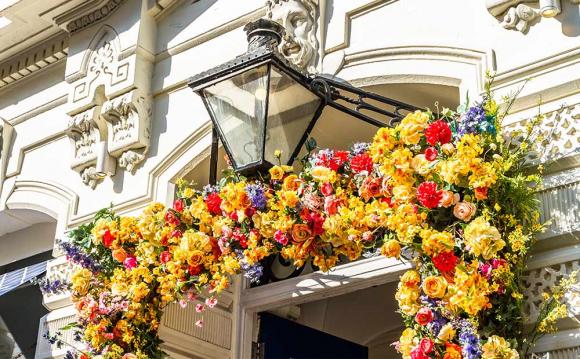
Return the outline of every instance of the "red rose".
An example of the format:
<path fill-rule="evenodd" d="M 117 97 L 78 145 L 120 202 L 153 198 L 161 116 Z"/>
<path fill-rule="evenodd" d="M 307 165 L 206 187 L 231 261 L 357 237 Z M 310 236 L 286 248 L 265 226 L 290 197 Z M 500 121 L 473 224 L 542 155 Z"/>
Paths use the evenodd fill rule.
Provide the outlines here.
<path fill-rule="evenodd" d="M 168 251 L 162 251 L 160 255 L 160 259 L 161 263 L 166 263 L 170 261 L 172 256 L 170 252 Z"/>
<path fill-rule="evenodd" d="M 350 163 L 351 170 L 355 173 L 359 173 L 365 171 L 369 174 L 372 170 L 373 166 L 373 162 L 371 157 L 365 152 L 357 155 L 351 158 Z"/>
<path fill-rule="evenodd" d="M 417 188 L 417 198 L 422 205 L 430 209 L 437 207 L 442 197 L 442 191 L 437 190 L 437 184 L 434 182 L 428 181 L 420 184 Z"/>
<path fill-rule="evenodd" d="M 174 211 L 170 210 L 168 210 L 165 214 L 165 219 L 166 223 L 170 224 L 174 226 L 178 226 L 180 224 L 180 220 L 179 219 L 176 215 Z"/>
<path fill-rule="evenodd" d="M 174 201 L 173 206 L 173 207 L 176 211 L 181 213 L 183 211 L 184 207 L 184 201 L 182 199 L 178 199 Z"/>
<path fill-rule="evenodd" d="M 330 196 L 333 192 L 333 187 L 331 183 L 327 182 L 324 182 L 320 188 L 321 193 L 325 196 Z"/>
<path fill-rule="evenodd" d="M 435 266 L 439 271 L 444 272 L 452 272 L 455 268 L 458 261 L 458 258 L 454 255 L 453 251 L 445 251 L 447 252 L 442 252 L 434 256 L 432 260 Z"/>
<path fill-rule="evenodd" d="M 437 158 L 438 154 L 438 152 L 436 148 L 434 147 L 428 147 L 425 151 L 425 158 L 429 161 L 433 161 Z"/>
<path fill-rule="evenodd" d="M 209 212 L 215 215 L 220 215 L 222 211 L 221 210 L 220 205 L 221 207 L 222 200 L 218 193 L 210 193 L 207 197 L 206 202 Z"/>
<path fill-rule="evenodd" d="M 427 354 L 431 352 L 432 352 L 433 348 L 434 348 L 434 344 L 432 340 L 428 338 L 422 338 L 420 342 L 419 347 L 422 352 Z"/>
<path fill-rule="evenodd" d="M 433 146 L 438 143 L 442 145 L 450 142 L 452 133 L 450 127 L 444 120 L 438 120 L 429 125 L 429 126 L 424 132 L 428 143 Z"/>
<path fill-rule="evenodd" d="M 193 276 L 199 274 L 201 272 L 202 268 L 200 265 L 194 266 L 190 266 L 192 265 L 188 266 L 188 271 L 191 276 Z"/>
<path fill-rule="evenodd" d="M 311 212 L 308 217 L 307 221 L 311 228 L 313 236 L 314 235 L 319 235 L 324 233 L 323 225 L 325 221 L 325 218 L 320 214 L 316 212 Z"/>
<path fill-rule="evenodd" d="M 109 229 L 107 229 L 104 234 L 103 237 L 103 245 L 107 248 L 109 248 L 112 244 L 112 243 L 115 239 L 115 238 L 112 234 Z"/>
<path fill-rule="evenodd" d="M 429 323 L 433 320 L 433 313 L 430 309 L 426 307 L 422 307 L 417 313 L 415 317 L 416 322 L 421 325 L 423 326 L 428 324 Z"/>

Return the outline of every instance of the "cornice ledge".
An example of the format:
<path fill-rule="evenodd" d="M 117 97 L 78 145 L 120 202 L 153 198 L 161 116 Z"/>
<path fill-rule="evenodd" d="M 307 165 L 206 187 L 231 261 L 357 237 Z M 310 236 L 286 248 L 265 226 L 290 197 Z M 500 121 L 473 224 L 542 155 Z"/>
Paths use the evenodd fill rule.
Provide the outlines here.
<path fill-rule="evenodd" d="M 54 17 L 55 23 L 66 31 L 72 34 L 99 22 L 107 17 L 117 9 L 124 0 L 98 0 L 96 1 L 86 2 L 81 5 Z"/>

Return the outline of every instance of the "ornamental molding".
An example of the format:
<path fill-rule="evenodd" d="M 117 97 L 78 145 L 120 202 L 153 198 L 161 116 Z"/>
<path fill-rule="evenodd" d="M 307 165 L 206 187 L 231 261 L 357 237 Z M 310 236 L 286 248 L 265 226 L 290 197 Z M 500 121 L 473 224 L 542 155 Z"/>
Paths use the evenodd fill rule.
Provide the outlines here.
<path fill-rule="evenodd" d="M 12 125 L 4 120 L 5 119 L 0 118 L 0 192 L 1 192 L 6 175 L 7 167 L 10 154 L 11 153 L 10 148 L 11 147 L 14 130 Z"/>
<path fill-rule="evenodd" d="M 76 33 L 109 17 L 125 0 L 99 0 L 95 1 L 85 2 L 81 5 L 63 13 L 56 15 L 52 20 L 60 27 L 71 34 Z"/>
<path fill-rule="evenodd" d="M 267 0 L 266 5 L 268 18 L 277 22 L 283 26 L 286 31 L 278 50 L 292 63 L 298 67 L 311 73 L 318 73 L 318 68 L 320 42 L 318 36 L 318 21 L 320 17 L 318 0 Z"/>
<path fill-rule="evenodd" d="M 23 79 L 29 77 L 33 74 L 45 69 L 52 65 L 63 62 L 66 58 L 68 54 L 68 38 L 62 34 L 45 41 L 41 44 L 27 51 L 14 56 L 8 59 L 0 64 L 0 89 Z"/>
<path fill-rule="evenodd" d="M 539 22 L 543 18 L 550 18 L 555 16 L 561 12 L 561 2 L 569 1 L 572 4 L 580 4 L 580 0 L 486 0 L 486 6 L 489 13 L 496 18 L 505 29 L 519 31 L 526 34 L 530 27 Z"/>

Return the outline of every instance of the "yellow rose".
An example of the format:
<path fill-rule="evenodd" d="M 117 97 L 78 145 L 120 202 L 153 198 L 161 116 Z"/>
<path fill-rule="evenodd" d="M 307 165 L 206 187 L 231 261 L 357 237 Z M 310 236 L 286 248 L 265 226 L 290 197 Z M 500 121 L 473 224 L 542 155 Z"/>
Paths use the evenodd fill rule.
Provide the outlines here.
<path fill-rule="evenodd" d="M 280 191 L 280 198 L 282 202 L 283 205 L 292 208 L 296 207 L 300 199 L 299 198 L 297 194 L 294 190 L 288 190 L 286 191 Z"/>
<path fill-rule="evenodd" d="M 414 145 L 418 143 L 423 135 L 423 131 L 427 128 L 428 124 L 429 116 L 424 112 L 418 110 L 414 112 L 407 115 L 401 122 L 397 127 L 400 132 L 400 136 L 404 143 L 408 145 Z"/>
<path fill-rule="evenodd" d="M 400 257 L 401 248 L 399 242 L 396 240 L 392 239 L 383 244 L 382 249 L 381 247 L 381 252 L 384 256 L 392 258 L 393 257 L 399 259 Z"/>
<path fill-rule="evenodd" d="M 92 273 L 86 268 L 82 268 L 75 271 L 71 278 L 72 282 L 72 291 L 81 296 L 83 296 L 87 294 L 90 288 L 90 281 L 92 277 Z"/>
<path fill-rule="evenodd" d="M 184 189 L 182 195 L 186 198 L 192 198 L 195 193 L 193 189 L 188 187 Z"/>
<path fill-rule="evenodd" d="M 422 288 L 427 295 L 432 298 L 442 298 L 445 294 L 447 288 L 447 284 L 444 278 L 439 276 L 429 276 L 423 281 Z"/>
<path fill-rule="evenodd" d="M 286 177 L 283 182 L 283 189 L 286 190 L 290 190 L 294 191 L 298 190 L 299 187 L 301 183 L 301 180 L 295 175 L 293 174 Z"/>
<path fill-rule="evenodd" d="M 312 177 L 316 180 L 322 182 L 334 182 L 335 174 L 332 170 L 326 167 L 322 166 L 316 166 L 312 168 L 311 173 Z"/>
<path fill-rule="evenodd" d="M 196 267 L 194 266 L 200 265 L 203 261 L 203 252 L 199 250 L 193 250 L 189 255 L 188 262 L 190 265 Z"/>
<path fill-rule="evenodd" d="M 283 177 L 285 173 L 284 169 L 279 166 L 272 166 L 274 167 L 270 168 L 269 172 L 272 180 L 281 180 Z"/>
<path fill-rule="evenodd" d="M 399 342 L 399 350 L 403 357 L 405 358 L 409 357 L 412 350 L 414 346 L 416 346 L 418 339 L 416 339 L 416 331 L 410 328 L 406 328 L 402 333 Z"/>
<path fill-rule="evenodd" d="M 518 359 L 520 354 L 514 349 L 510 348 L 510 344 L 504 338 L 499 336 L 493 335 L 488 340 L 482 347 L 483 352 L 481 357 L 484 359 L 494 359 L 498 358 L 505 359 Z"/>
<path fill-rule="evenodd" d="M 415 172 L 421 175 L 427 175 L 430 171 L 432 167 L 431 162 L 426 159 L 424 154 L 421 154 L 414 156 L 411 162 L 411 166 Z"/>

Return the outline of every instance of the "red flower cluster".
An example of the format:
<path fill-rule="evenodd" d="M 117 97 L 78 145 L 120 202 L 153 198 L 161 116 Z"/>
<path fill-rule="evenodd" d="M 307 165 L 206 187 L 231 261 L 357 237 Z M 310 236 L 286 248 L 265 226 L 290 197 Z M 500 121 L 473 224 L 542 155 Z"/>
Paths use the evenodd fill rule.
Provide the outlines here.
<path fill-rule="evenodd" d="M 442 197 L 442 191 L 437 190 L 437 184 L 431 181 L 427 181 L 420 184 L 417 188 L 417 198 L 422 205 L 430 209 L 435 208 L 439 205 Z"/>
<path fill-rule="evenodd" d="M 222 200 L 218 193 L 209 193 L 207 197 L 206 202 L 209 212 L 215 215 L 221 215 L 221 207 Z"/>
<path fill-rule="evenodd" d="M 332 157 L 325 154 L 320 154 L 315 161 L 315 165 L 319 166 L 323 166 L 331 169 L 334 171 L 338 171 L 339 168 L 347 161 L 349 153 L 348 151 L 335 151 Z"/>
<path fill-rule="evenodd" d="M 453 251 L 445 251 L 447 252 L 442 252 L 434 256 L 432 260 L 436 268 L 440 271 L 444 273 L 453 271 L 458 261 L 458 257 L 454 255 Z"/>
<path fill-rule="evenodd" d="M 428 143 L 433 146 L 438 143 L 443 145 L 450 142 L 452 134 L 451 130 L 449 126 L 444 120 L 438 120 L 429 125 L 429 126 L 424 132 Z"/>
<path fill-rule="evenodd" d="M 355 173 L 359 173 L 365 171 L 369 173 L 372 171 L 373 166 L 373 162 L 371 157 L 365 152 L 354 156 L 351 158 L 350 163 L 351 170 Z"/>
<path fill-rule="evenodd" d="M 115 239 L 115 238 L 112 234 L 108 228 L 104 233 L 103 238 L 103 245 L 107 248 L 109 248 L 112 244 L 112 243 Z"/>

